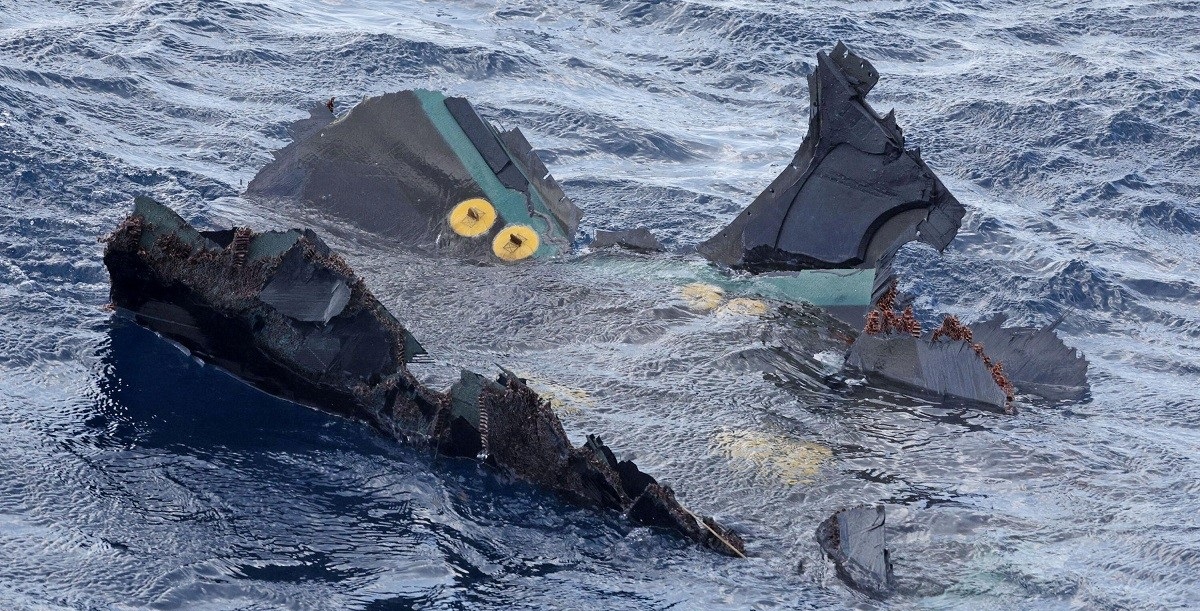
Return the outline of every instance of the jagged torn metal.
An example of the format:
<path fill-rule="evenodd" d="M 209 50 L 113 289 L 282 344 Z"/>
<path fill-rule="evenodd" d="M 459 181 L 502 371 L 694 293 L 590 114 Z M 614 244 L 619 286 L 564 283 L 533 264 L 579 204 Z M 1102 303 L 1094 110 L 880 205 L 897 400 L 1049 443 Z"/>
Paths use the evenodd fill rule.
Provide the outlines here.
<path fill-rule="evenodd" d="M 819 51 L 816 70 L 809 75 L 810 105 L 810 129 L 790 165 L 728 226 L 697 249 L 713 262 L 753 271 L 837 268 L 868 268 L 909 241 L 920 240 L 942 251 L 955 236 L 966 211 L 921 158 L 919 149 L 906 149 L 903 134 L 892 112 L 881 118 L 864 99 L 879 78 L 873 66 L 839 42 L 829 54 Z"/>

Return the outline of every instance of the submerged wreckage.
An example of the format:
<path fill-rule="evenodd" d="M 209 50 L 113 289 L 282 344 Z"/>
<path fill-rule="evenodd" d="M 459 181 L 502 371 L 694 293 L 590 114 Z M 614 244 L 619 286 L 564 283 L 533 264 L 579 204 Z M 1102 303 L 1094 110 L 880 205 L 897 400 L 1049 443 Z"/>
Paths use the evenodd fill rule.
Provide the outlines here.
<path fill-rule="evenodd" d="M 196 356 L 223 368 L 266 391 L 294 401 L 367 422 L 398 439 L 429 443 L 445 456 L 480 457 L 520 478 L 562 493 L 582 503 L 623 512 L 638 523 L 667 528 L 721 552 L 742 557 L 745 548 L 738 536 L 709 518 L 697 516 L 677 503 L 674 493 L 628 461 L 619 461 L 598 437 L 590 437 L 582 447 L 572 446 L 551 406 L 514 374 L 504 370 L 496 381 L 464 369 L 460 381 L 445 393 L 425 388 L 405 366 L 424 349 L 371 293 L 359 276 L 313 232 L 296 230 L 255 233 L 246 228 L 208 232 L 196 231 L 170 209 L 148 198 L 137 198 L 134 211 L 108 240 L 104 260 L 111 273 L 113 303 L 133 313 L 135 321 L 182 344 Z"/>
<path fill-rule="evenodd" d="M 680 506 L 671 490 L 627 461 L 620 461 L 596 436 L 574 448 L 550 406 L 519 378 L 504 369 L 495 380 L 466 370 L 447 392 L 426 388 L 406 368 L 424 348 L 373 296 L 362 279 L 312 231 L 196 230 L 163 204 L 138 197 L 133 212 L 108 239 L 104 259 L 112 278 L 112 301 L 144 325 L 267 392 L 371 424 L 396 438 L 428 443 L 447 456 L 484 457 L 489 463 L 588 505 L 617 510 L 639 523 L 668 528 L 719 552 L 742 557 L 745 546 L 735 533 Z M 809 79 L 811 113 L 808 133 L 791 163 L 729 226 L 697 248 L 714 265 L 744 273 L 772 272 L 771 281 L 786 286 L 786 294 L 812 303 L 863 329 L 846 354 L 846 366 L 871 380 L 899 384 L 918 392 L 1008 408 L 1018 393 L 1055 399 L 1078 398 L 1087 393 L 1086 361 L 1047 329 L 1004 328 L 1002 318 L 966 326 L 949 316 L 937 330 L 924 331 L 909 305 L 903 308 L 890 263 L 902 245 L 919 240 L 941 251 L 954 239 L 965 210 L 904 138 L 892 112 L 881 118 L 864 99 L 879 78 L 872 66 L 839 43 L 829 54 L 822 52 Z M 468 101 L 418 89 L 367 99 L 339 118 L 322 106 L 292 128 L 294 139 L 247 187 L 247 198 L 299 202 L 429 253 L 505 264 L 566 254 L 574 244 L 581 213 L 563 192 L 519 130 L 500 131 L 479 116 Z M 846 581 L 874 594 L 885 593 L 891 583 L 879 508 L 840 513 L 822 526 L 818 538 Z M 592 246 L 613 245 L 648 252 L 663 250 L 653 235 L 643 229 L 598 234 Z"/>

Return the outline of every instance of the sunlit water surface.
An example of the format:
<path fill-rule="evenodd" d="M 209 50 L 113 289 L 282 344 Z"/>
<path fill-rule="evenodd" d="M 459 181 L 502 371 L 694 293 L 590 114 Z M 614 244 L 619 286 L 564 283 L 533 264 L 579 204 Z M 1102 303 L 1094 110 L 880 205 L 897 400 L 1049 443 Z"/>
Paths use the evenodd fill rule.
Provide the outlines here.
<path fill-rule="evenodd" d="M 1200 368 L 1200 75 L 1200 4 L 1193 2 L 742 2 L 476 3 L 362 2 L 143 2 L 19 0 L 0 4 L 0 597 L 9 608 L 764 608 L 876 606 L 842 586 L 812 540 L 816 525 L 838 507 L 885 503 L 899 592 L 887 605 L 899 608 L 1111 608 L 1200 606 L 1200 447 L 1195 390 Z M 137 193 L 158 197 L 201 226 L 316 227 L 342 252 L 434 357 L 417 372 L 434 386 L 446 387 L 461 367 L 511 366 L 556 400 L 564 424 L 577 442 L 590 431 L 674 487 L 687 505 L 736 527 L 750 543 L 751 560 L 730 560 L 608 515 L 573 507 L 467 461 L 445 460 L 383 438 L 366 427 L 264 396 L 105 310 L 108 285 L 97 240 L 118 223 Z M 1043 324 L 1062 316 L 1061 335 L 1091 359 L 1092 397 L 1074 405 L 1025 403 L 1017 416 L 922 401 L 880 389 L 838 393 L 820 382 L 822 363 L 841 340 L 813 312 L 773 304 L 766 318 L 691 312 L 674 287 L 712 272 L 685 250 L 726 224 L 789 160 L 808 126 L 805 75 L 818 52 L 839 39 L 873 61 L 884 77 L 870 98 L 880 111 L 894 107 L 909 139 L 969 210 L 958 239 L 942 257 L 917 247 L 902 255 L 898 268 L 927 323 L 944 311 L 972 320 L 1004 312 L 1023 324 Z M 499 269 L 424 258 L 310 211 L 268 208 L 237 196 L 312 103 L 336 94 L 342 109 L 364 96 L 415 87 L 468 96 L 494 121 L 523 129 L 585 213 L 584 230 L 647 225 L 680 254 L 655 259 L 587 254 L 548 264 Z"/>

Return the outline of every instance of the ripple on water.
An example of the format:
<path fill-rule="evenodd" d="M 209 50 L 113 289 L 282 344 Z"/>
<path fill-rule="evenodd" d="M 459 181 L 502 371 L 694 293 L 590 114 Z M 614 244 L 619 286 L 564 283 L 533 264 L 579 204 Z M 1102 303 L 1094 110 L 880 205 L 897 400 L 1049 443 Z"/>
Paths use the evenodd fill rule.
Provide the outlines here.
<path fill-rule="evenodd" d="M 1200 84 L 1194 74 L 1200 18 L 1188 2 L 1035 5 L 1014 2 L 807 6 L 786 2 L 510 2 L 501 7 L 349 2 L 92 2 L 76 7 L 35 0 L 7 8 L 0 44 L 0 473 L 0 597 L 21 607 L 135 607 L 358 608 L 387 607 L 823 608 L 864 604 L 842 589 L 811 537 L 816 524 L 839 506 L 886 503 L 901 607 L 1181 607 L 1197 600 L 1196 471 L 1200 434 L 1193 425 L 1200 325 L 1196 288 Z M 521 126 L 585 212 L 585 230 L 648 226 L 672 249 L 692 246 L 722 226 L 774 176 L 799 143 L 807 124 L 805 75 L 816 51 L 841 39 L 874 61 L 884 78 L 870 95 L 877 109 L 894 107 L 910 141 L 971 211 L 958 241 L 944 256 L 907 248 L 896 263 L 927 324 L 943 311 L 974 321 L 1002 311 L 1023 325 L 1052 322 L 1091 359 L 1092 397 L 1071 405 L 1026 405 L 1016 418 L 859 387 L 834 393 L 821 381 L 841 338 L 810 312 L 769 303 L 765 317 L 689 310 L 675 288 L 708 278 L 703 264 L 686 257 L 625 259 L 590 254 L 553 265 L 498 269 L 422 260 L 308 211 L 257 208 L 235 197 L 312 103 L 336 94 L 340 109 L 366 95 L 420 86 L 468 96 L 506 127 Z M 687 504 L 745 532 L 755 558 L 733 563 L 615 517 L 573 507 L 478 467 L 389 442 L 358 426 L 263 396 L 105 312 L 107 283 L 97 243 L 140 193 L 158 197 L 201 225 L 317 226 L 434 355 L 418 373 L 444 388 L 463 366 L 511 365 L 560 400 L 572 436 L 592 432 L 674 487 Z"/>

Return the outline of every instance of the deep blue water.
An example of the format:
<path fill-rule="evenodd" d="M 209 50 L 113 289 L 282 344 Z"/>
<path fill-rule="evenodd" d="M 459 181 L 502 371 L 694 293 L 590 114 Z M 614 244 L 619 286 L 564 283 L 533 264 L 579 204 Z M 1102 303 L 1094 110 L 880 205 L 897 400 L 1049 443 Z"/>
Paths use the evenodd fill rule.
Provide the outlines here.
<path fill-rule="evenodd" d="M 884 502 L 900 592 L 885 605 L 901 608 L 1200 608 L 1200 244 L 1200 2 L 572 2 L 200 2 L 0 0 L 0 600 L 5 608 L 401 609 L 406 608 L 769 608 L 877 606 L 842 587 L 811 538 L 817 523 L 840 506 Z M 924 402 L 887 391 L 831 392 L 814 376 L 826 338 L 786 320 L 667 315 L 676 277 L 704 271 L 694 259 L 616 263 L 587 255 L 556 264 L 500 269 L 424 261 L 326 219 L 292 210 L 263 209 L 237 196 L 312 103 L 336 95 L 343 107 L 367 95 L 420 86 L 469 97 L 493 120 L 523 129 L 585 213 L 585 230 L 647 225 L 675 249 L 699 242 L 729 221 L 789 160 L 807 129 L 806 69 L 838 39 L 871 60 L 883 75 L 870 100 L 882 112 L 894 106 L 909 139 L 969 210 L 958 239 L 942 257 L 917 247 L 901 256 L 902 283 L 928 321 L 944 311 L 972 321 L 1000 312 L 1034 325 L 1065 316 L 1059 332 L 1091 360 L 1092 397 L 1075 405 L 1026 404 L 1016 417 Z M 754 558 L 729 560 L 620 520 L 560 503 L 469 462 L 444 460 L 378 436 L 368 428 L 264 396 L 105 310 L 108 286 L 97 240 L 117 224 L 137 194 L 157 196 L 200 225 L 315 226 L 349 257 L 376 293 L 435 356 L 420 375 L 441 386 L 462 366 L 510 365 L 564 401 L 563 423 L 576 439 L 591 431 L 677 489 L 685 503 L 744 532 Z"/>

